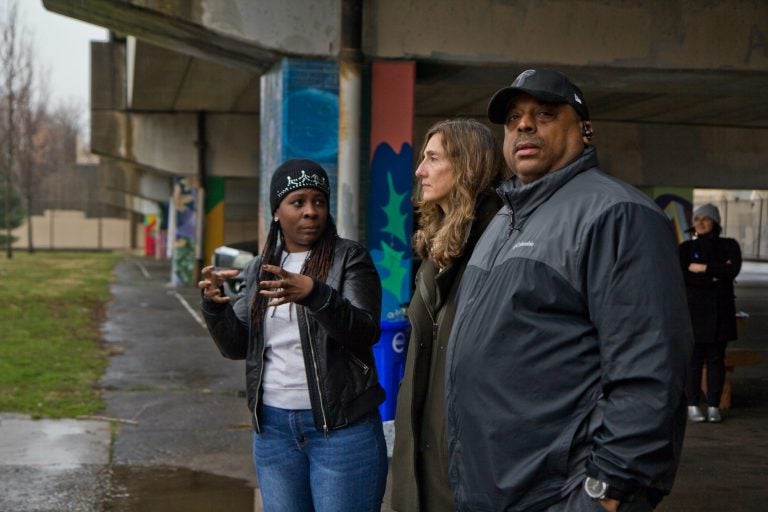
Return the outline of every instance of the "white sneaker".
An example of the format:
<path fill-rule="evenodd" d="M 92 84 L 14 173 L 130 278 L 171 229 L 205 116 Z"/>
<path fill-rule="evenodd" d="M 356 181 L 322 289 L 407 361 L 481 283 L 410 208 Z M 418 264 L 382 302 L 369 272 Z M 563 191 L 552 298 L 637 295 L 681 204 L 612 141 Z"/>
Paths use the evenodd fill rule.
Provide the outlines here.
<path fill-rule="evenodd" d="M 707 407 L 707 422 L 713 422 L 718 423 L 722 421 L 722 417 L 720 413 L 719 408 L 715 407 Z"/>
<path fill-rule="evenodd" d="M 689 420 L 695 423 L 705 422 L 706 420 L 699 406 L 688 406 L 688 416 Z"/>

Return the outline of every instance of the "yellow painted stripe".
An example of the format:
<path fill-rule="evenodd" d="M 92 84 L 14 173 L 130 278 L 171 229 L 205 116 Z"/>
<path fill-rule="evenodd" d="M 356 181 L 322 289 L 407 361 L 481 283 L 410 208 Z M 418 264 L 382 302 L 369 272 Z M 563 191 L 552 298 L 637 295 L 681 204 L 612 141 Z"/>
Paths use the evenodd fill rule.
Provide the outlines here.
<path fill-rule="evenodd" d="M 209 211 L 205 215 L 204 246 L 204 264 L 209 265 L 212 260 L 213 251 L 218 247 L 224 244 L 224 201 L 221 201 Z"/>

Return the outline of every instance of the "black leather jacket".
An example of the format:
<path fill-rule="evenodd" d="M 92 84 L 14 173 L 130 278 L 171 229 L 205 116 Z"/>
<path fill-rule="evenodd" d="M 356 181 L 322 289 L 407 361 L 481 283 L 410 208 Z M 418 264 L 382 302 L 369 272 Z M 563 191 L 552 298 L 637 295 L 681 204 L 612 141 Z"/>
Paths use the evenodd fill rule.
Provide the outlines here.
<path fill-rule="evenodd" d="M 378 341 L 380 330 L 381 286 L 378 274 L 366 249 L 354 241 L 338 238 L 331 268 L 325 284 L 315 279 L 314 287 L 308 296 L 297 304 L 299 328 L 314 420 L 317 429 L 325 432 L 342 428 L 363 418 L 384 401 L 385 392 L 378 382 L 372 347 Z M 258 290 L 258 272 L 262 260 L 258 256 L 243 270 L 246 284 L 245 292 L 232 303 L 220 304 L 203 299 L 201 308 L 210 333 L 223 356 L 233 359 L 246 359 L 246 381 L 248 406 L 252 412 L 257 411 L 257 400 L 261 400 L 261 388 L 265 353 L 263 333 L 251 330 L 251 303 Z M 260 431 L 258 415 L 254 413 L 254 430 Z"/>

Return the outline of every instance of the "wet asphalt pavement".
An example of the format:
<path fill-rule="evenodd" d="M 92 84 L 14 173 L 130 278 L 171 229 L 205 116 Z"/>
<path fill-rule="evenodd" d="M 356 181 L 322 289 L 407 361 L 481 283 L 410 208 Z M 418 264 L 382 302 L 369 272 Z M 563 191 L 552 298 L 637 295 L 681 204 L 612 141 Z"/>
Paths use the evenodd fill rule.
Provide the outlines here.
<path fill-rule="evenodd" d="M 732 384 L 732 408 L 724 412 L 724 421 L 720 423 L 688 424 L 678 476 L 671 495 L 664 500 L 657 510 L 664 512 L 762 512 L 768 510 L 768 264 L 745 263 L 736 284 L 736 309 L 747 312 L 750 316 L 743 328 L 739 329 L 739 339 L 729 343 L 729 349 L 753 350 L 762 355 L 762 363 L 751 366 L 737 367 L 729 377 Z"/>
<path fill-rule="evenodd" d="M 99 417 L 71 420 L 33 420 L 21 415 L 0 413 L 0 512 L 25 511 L 133 512 L 138 511 L 260 511 L 251 459 L 251 425 L 244 399 L 244 365 L 222 358 L 199 321 L 197 288 L 169 288 L 169 263 L 142 258 L 128 258 L 118 265 L 103 331 L 106 347 L 113 356 L 101 382 L 107 407 Z M 722 424 L 689 425 L 676 487 L 658 510 L 666 512 L 723 511 L 768 511 L 768 306 L 768 265 L 747 266 L 737 287 L 737 306 L 751 315 L 734 348 L 757 350 L 764 356 L 761 364 L 737 369 L 733 376 L 733 405 Z M 382 511 L 389 512 L 387 495 Z"/>
<path fill-rule="evenodd" d="M 29 421 L 19 416 L 1 415 L 0 423 L 0 511 L 253 511 L 256 482 L 250 456 L 251 430 L 244 398 L 244 362 L 224 359 L 196 318 L 199 296 L 196 288 L 168 288 L 169 263 L 140 258 L 128 258 L 118 265 L 103 330 L 104 342 L 111 356 L 109 367 L 101 381 L 106 407 L 99 418 L 64 421 Z"/>

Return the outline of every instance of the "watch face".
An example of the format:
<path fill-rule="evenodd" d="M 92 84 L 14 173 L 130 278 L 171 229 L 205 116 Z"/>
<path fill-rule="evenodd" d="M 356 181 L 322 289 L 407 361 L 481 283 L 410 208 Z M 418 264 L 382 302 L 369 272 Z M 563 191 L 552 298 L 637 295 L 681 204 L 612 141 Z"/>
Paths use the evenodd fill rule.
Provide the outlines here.
<path fill-rule="evenodd" d="M 601 499 L 605 498 L 605 494 L 607 489 L 607 483 L 596 479 L 591 477 L 586 477 L 584 484 L 584 488 L 586 492 L 591 498 L 596 499 Z"/>

